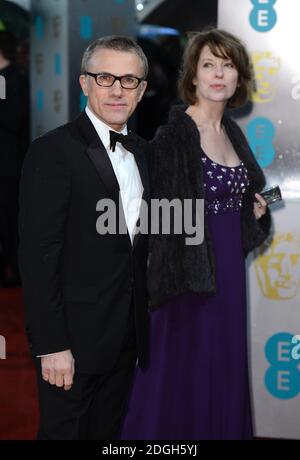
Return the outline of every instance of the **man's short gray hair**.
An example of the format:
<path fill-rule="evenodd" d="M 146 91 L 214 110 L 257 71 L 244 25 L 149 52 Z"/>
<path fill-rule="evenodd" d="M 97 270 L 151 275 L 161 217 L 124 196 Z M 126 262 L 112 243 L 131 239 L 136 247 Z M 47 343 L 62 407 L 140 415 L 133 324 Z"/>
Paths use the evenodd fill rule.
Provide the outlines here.
<path fill-rule="evenodd" d="M 131 52 L 136 54 L 140 58 L 143 68 L 143 78 L 146 79 L 148 72 L 148 63 L 147 58 L 144 53 L 142 49 L 134 40 L 129 37 L 112 35 L 113 36 L 106 36 L 98 39 L 89 45 L 83 55 L 81 66 L 81 74 L 85 74 L 88 70 L 88 67 L 90 60 L 94 53 L 100 49 L 110 49 L 118 51 Z"/>

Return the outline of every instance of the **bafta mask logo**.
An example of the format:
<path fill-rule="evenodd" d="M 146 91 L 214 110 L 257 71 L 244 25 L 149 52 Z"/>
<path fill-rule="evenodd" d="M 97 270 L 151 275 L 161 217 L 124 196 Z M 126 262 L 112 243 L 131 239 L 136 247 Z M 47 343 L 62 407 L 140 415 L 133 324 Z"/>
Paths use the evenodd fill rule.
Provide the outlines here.
<path fill-rule="evenodd" d="M 37 53 L 35 56 L 35 65 L 36 71 L 38 75 L 42 74 L 44 69 L 44 57 L 43 53 Z"/>
<path fill-rule="evenodd" d="M 257 88 L 252 97 L 254 102 L 259 103 L 265 103 L 269 102 L 273 100 L 277 90 L 277 75 L 280 70 L 281 65 L 280 58 L 273 55 L 273 53 L 265 51 L 267 52 L 257 52 L 252 54 L 252 60 L 255 72 L 255 76 Z"/>
<path fill-rule="evenodd" d="M 52 25 L 53 35 L 55 39 L 56 39 L 60 38 L 61 32 L 61 27 L 62 21 L 60 16 L 54 16 L 52 20 Z"/>
<path fill-rule="evenodd" d="M 62 103 L 62 91 L 60 90 L 55 90 L 53 94 L 53 103 L 54 111 L 58 113 L 61 111 Z"/>
<path fill-rule="evenodd" d="M 259 285 L 264 296 L 270 299 L 279 300 L 288 300 L 294 298 L 298 293 L 300 285 L 300 236 L 289 233 L 275 235 L 270 246 L 262 245 L 256 252 L 257 257 L 255 261 L 255 269 Z"/>

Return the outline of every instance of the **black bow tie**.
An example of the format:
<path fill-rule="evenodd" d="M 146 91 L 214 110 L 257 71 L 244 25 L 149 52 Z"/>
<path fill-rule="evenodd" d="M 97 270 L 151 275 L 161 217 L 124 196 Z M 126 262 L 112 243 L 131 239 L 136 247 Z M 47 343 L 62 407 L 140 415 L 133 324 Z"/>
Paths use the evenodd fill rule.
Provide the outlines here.
<path fill-rule="evenodd" d="M 115 151 L 116 143 L 119 142 L 123 145 L 126 150 L 130 151 L 134 150 L 134 146 L 136 145 L 138 137 L 135 134 L 131 133 L 127 135 L 124 135 L 111 130 L 109 131 L 110 137 L 110 148 L 113 152 Z"/>

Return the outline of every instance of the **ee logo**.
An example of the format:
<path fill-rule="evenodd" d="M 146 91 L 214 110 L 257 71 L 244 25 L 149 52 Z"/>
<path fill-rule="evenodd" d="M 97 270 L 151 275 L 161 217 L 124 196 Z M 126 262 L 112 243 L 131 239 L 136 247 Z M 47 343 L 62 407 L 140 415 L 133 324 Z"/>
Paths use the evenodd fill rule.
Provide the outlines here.
<path fill-rule="evenodd" d="M 271 30 L 275 25 L 277 21 L 277 14 L 273 7 L 277 0 L 250 0 L 254 6 L 250 14 L 250 23 L 253 28 L 259 32 L 266 32 Z"/>
<path fill-rule="evenodd" d="M 297 396 L 300 391 L 300 370 L 298 369 L 299 361 L 293 359 L 292 352 L 295 348 L 292 343 L 293 335 L 287 332 L 284 332 L 273 335 L 266 344 L 265 349 L 266 357 L 270 365 L 265 376 L 265 385 L 269 392 L 275 397 L 281 399 L 290 399 Z"/>
<path fill-rule="evenodd" d="M 263 168 L 268 167 L 273 161 L 275 157 L 275 149 L 273 144 L 273 140 L 276 132 L 273 123 L 269 119 L 262 117 L 258 117 L 252 120 L 251 120 L 247 127 L 247 137 L 251 148 L 259 164 Z"/>

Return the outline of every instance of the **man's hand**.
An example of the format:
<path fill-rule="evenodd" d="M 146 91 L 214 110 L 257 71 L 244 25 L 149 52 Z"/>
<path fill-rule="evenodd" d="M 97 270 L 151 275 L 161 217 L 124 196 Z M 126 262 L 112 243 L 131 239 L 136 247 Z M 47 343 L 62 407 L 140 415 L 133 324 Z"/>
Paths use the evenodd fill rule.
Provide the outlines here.
<path fill-rule="evenodd" d="M 65 390 L 70 390 L 73 383 L 74 371 L 75 368 L 74 363 L 74 359 L 70 349 L 65 351 L 54 353 L 48 356 L 41 357 L 42 376 L 44 380 L 49 382 L 51 385 L 55 385 L 58 387 L 64 387 Z"/>
<path fill-rule="evenodd" d="M 257 200 L 257 202 L 254 202 L 253 209 L 254 214 L 257 220 L 259 219 L 266 213 L 267 209 L 267 204 L 263 197 L 260 194 L 256 193 L 255 196 Z"/>

